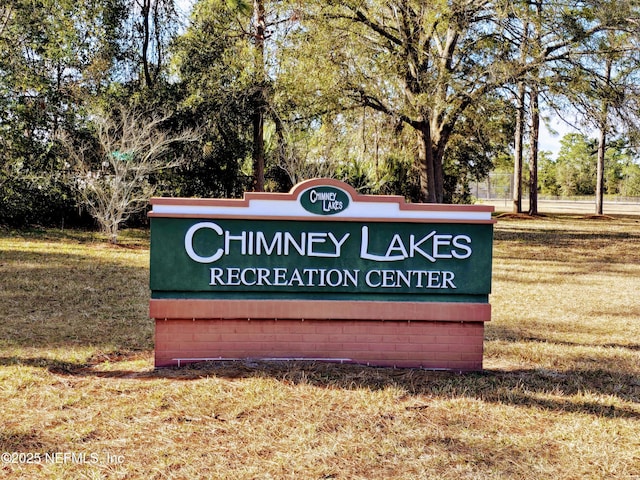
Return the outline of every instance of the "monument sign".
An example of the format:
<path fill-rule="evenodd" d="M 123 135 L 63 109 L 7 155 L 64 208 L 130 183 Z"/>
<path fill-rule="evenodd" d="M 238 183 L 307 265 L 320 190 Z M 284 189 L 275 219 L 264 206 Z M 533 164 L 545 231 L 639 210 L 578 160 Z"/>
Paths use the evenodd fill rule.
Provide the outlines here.
<path fill-rule="evenodd" d="M 237 358 L 307 359 L 464 370 L 482 369 L 483 322 L 490 320 L 490 303 L 493 228 L 492 207 L 421 204 L 407 204 L 402 197 L 361 195 L 348 185 L 328 178 L 298 183 L 289 194 L 247 193 L 243 200 L 153 198 L 151 218 L 151 315 L 156 321 L 156 366 L 164 366 L 204 360 Z"/>

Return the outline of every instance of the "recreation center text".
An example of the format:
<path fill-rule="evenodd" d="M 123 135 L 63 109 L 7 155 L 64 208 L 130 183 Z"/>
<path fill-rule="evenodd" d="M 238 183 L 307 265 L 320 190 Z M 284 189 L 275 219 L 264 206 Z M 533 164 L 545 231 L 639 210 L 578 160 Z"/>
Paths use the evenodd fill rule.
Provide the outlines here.
<path fill-rule="evenodd" d="M 472 241 L 470 235 L 442 233 L 430 228 L 421 233 L 388 234 L 386 239 L 372 226 L 362 225 L 355 232 L 309 231 L 298 232 L 278 231 L 268 233 L 258 230 L 231 231 L 212 221 L 195 223 L 186 232 L 184 239 L 184 250 L 191 260 L 200 264 L 211 264 L 228 260 L 233 264 L 238 257 L 282 257 L 286 266 L 259 266 L 259 260 L 249 267 L 225 266 L 229 263 L 209 268 L 209 285 L 215 287 L 239 286 L 244 287 L 266 286 L 271 287 L 344 287 L 434 289 L 456 289 L 454 272 L 449 270 L 432 270 L 419 268 L 422 263 L 432 264 L 440 260 L 461 261 L 473 256 Z M 363 268 L 332 268 L 331 264 L 324 268 L 297 264 L 292 268 L 292 257 L 339 258 L 343 256 L 351 261 L 357 259 L 367 265 Z M 399 262 L 410 260 L 410 265 L 403 265 L 404 269 L 388 269 L 376 267 L 379 263 Z"/>

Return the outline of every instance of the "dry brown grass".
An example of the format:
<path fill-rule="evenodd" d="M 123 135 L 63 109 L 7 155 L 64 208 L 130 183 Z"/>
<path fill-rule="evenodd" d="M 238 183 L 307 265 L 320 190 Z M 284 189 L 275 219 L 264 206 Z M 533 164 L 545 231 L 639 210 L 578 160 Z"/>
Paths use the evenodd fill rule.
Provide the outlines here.
<path fill-rule="evenodd" d="M 465 374 L 308 363 L 211 363 L 157 371 L 152 368 L 152 322 L 147 318 L 148 244 L 144 232 L 127 232 L 120 247 L 109 246 L 89 234 L 45 232 L 6 232 L 0 236 L 0 452 L 12 452 L 11 461 L 41 455 L 40 464 L 0 463 L 0 478 L 175 479 L 201 478 L 230 479 L 414 479 L 419 478 L 484 479 L 640 479 L 640 223 L 634 218 L 599 221 L 551 217 L 533 220 L 504 219 L 496 227 L 493 306 L 493 320 L 486 328 L 485 372 Z"/>

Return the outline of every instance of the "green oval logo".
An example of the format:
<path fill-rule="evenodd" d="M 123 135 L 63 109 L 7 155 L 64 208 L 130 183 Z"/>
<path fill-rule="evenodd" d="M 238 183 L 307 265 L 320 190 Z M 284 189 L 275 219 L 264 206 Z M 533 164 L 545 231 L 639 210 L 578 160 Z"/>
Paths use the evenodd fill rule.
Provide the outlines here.
<path fill-rule="evenodd" d="M 349 206 L 349 195 L 344 191 L 335 187 L 329 186 L 317 186 L 309 189 L 303 192 L 300 198 L 300 204 L 305 210 L 313 214 L 320 215 L 333 215 L 343 211 Z"/>

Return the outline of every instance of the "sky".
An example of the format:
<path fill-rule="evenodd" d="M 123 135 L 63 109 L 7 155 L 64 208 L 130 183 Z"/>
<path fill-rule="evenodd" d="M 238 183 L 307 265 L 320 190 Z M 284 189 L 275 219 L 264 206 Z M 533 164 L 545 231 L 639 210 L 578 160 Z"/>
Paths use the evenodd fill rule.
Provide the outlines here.
<path fill-rule="evenodd" d="M 550 127 L 558 133 L 553 135 L 547 128 L 544 122 L 541 122 L 540 129 L 539 146 L 539 150 L 544 151 L 550 151 L 555 158 L 560 148 L 560 141 L 565 134 L 574 132 L 576 131 L 564 123 L 557 119 L 554 122 L 553 118 L 550 122 Z"/>
<path fill-rule="evenodd" d="M 564 135 L 571 133 L 582 133 L 593 138 L 597 138 L 597 131 L 591 130 L 580 131 L 572 127 L 555 116 L 547 120 L 551 128 L 557 132 L 557 134 L 552 134 L 546 127 L 545 122 L 541 121 L 540 129 L 539 146 L 539 151 L 550 151 L 555 159 L 560 149 L 560 143 Z"/>

